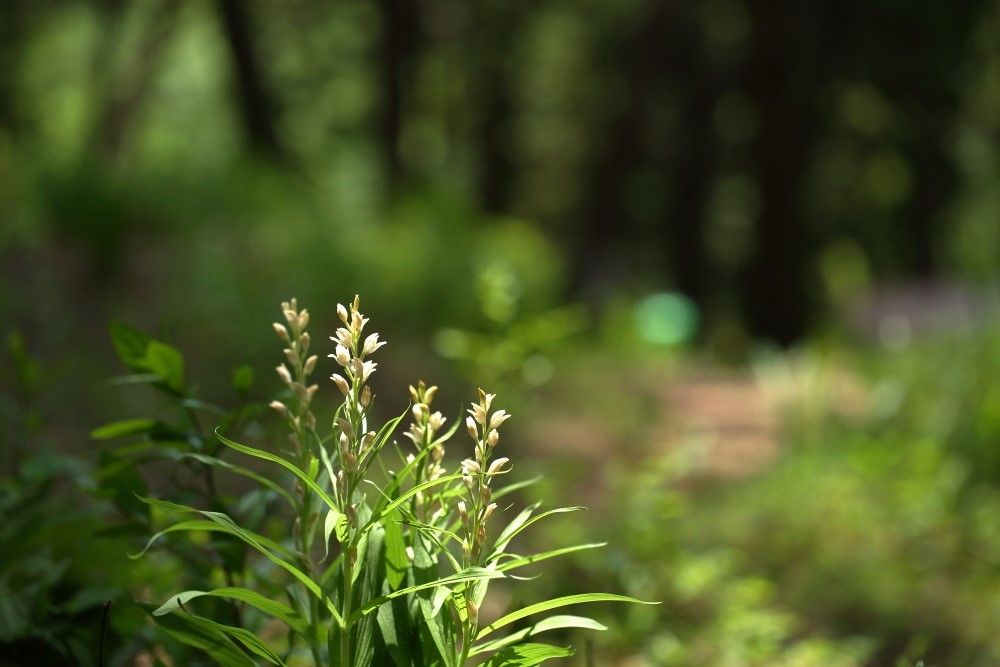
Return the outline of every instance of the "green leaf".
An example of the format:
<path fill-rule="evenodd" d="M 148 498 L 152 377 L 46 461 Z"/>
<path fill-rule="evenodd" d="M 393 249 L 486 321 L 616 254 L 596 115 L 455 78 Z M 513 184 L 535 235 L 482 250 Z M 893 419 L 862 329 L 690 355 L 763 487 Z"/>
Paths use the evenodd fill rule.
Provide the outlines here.
<path fill-rule="evenodd" d="M 169 389 L 178 395 L 182 395 L 184 391 L 184 364 L 182 355 L 178 350 L 166 344 L 153 340 L 147 345 L 146 358 L 147 369 L 157 375 Z"/>
<path fill-rule="evenodd" d="M 643 604 L 660 604 L 656 602 L 648 602 L 625 596 L 603 593 L 590 593 L 565 596 L 537 603 L 506 615 L 481 629 L 476 637 L 477 641 L 488 635 L 492 632 L 513 622 L 534 614 L 574 604 L 610 601 Z"/>
<path fill-rule="evenodd" d="M 534 523 L 546 517 L 554 514 L 572 512 L 587 509 L 578 505 L 573 507 L 559 508 L 547 511 L 539 515 L 529 518 L 522 513 L 510 524 L 507 527 L 498 538 L 494 546 L 494 551 L 490 559 L 495 559 L 506 547 L 513 538 L 522 531 Z M 534 509 L 538 505 L 533 505 L 530 509 Z"/>
<path fill-rule="evenodd" d="M 250 605 L 286 624 L 290 629 L 299 634 L 307 635 L 309 631 L 308 621 L 296 611 L 281 603 L 264 597 L 252 590 L 236 587 L 225 587 L 206 592 L 192 590 L 177 594 L 159 608 L 151 613 L 155 616 L 164 615 L 193 599 L 204 596 L 211 596 L 238 600 Z"/>
<path fill-rule="evenodd" d="M 504 572 L 540 561 L 578 551 L 603 547 L 607 545 L 606 541 L 601 543 L 593 543 L 571 546 L 522 557 L 514 557 L 513 559 L 498 566 L 499 571 Z"/>
<path fill-rule="evenodd" d="M 396 599 L 387 604 L 380 606 L 377 612 L 376 617 L 382 637 L 390 656 L 397 667 L 411 667 L 412 663 L 410 640 L 411 631 L 406 602 L 402 599 Z M 387 586 L 382 592 L 386 593 L 390 592 Z"/>
<path fill-rule="evenodd" d="M 437 587 L 443 585 L 447 585 L 469 581 L 476 581 L 500 578 L 504 578 L 503 574 L 494 570 L 477 567 L 472 567 L 456 574 L 429 582 L 403 588 L 377 598 L 370 600 L 354 612 L 348 621 L 352 623 L 363 615 L 367 614 L 391 599 L 414 592 Z"/>
<path fill-rule="evenodd" d="M 404 579 L 409 568 L 409 559 L 406 552 L 406 544 L 401 525 L 396 519 L 398 512 L 391 515 L 384 521 L 386 557 L 385 561 L 386 577 L 391 590 L 397 589 Z"/>
<path fill-rule="evenodd" d="M 279 464 L 294 474 L 323 500 L 329 509 L 338 509 L 335 502 L 310 476 L 295 465 L 280 457 L 258 449 L 237 443 L 223 436 L 218 428 L 215 431 L 216 437 L 225 445 L 243 453 Z"/>
<path fill-rule="evenodd" d="M 232 642 L 227 635 L 203 619 L 186 614 L 172 614 L 167 616 L 153 617 L 154 621 L 170 636 L 183 643 L 205 652 L 217 663 L 223 667 L 257 667 L 255 662 Z M 140 605 L 149 613 L 152 606 Z"/>
<path fill-rule="evenodd" d="M 329 545 L 331 534 L 336 534 L 338 542 L 342 544 L 347 540 L 348 524 L 347 516 L 334 509 L 329 509 L 325 520 L 324 533 L 324 561 L 329 553 Z"/>
<path fill-rule="evenodd" d="M 473 646 L 469 655 L 471 656 L 487 652 L 495 651 L 550 630 L 569 628 L 577 628 L 601 631 L 607 630 L 606 626 L 589 618 L 569 615 L 553 616 L 537 622 L 530 626 L 499 639 Z"/>
<path fill-rule="evenodd" d="M 136 554 L 129 554 L 129 558 L 135 560 L 144 555 L 158 538 L 168 533 L 184 531 L 198 531 L 231 533 L 230 529 L 214 521 L 199 521 L 181 521 L 158 532 L 150 537 L 142 551 Z M 279 543 L 256 533 L 247 530 L 245 532 L 261 544 L 278 553 L 288 560 L 294 560 L 295 556 L 291 551 Z"/>
<path fill-rule="evenodd" d="M 235 370 L 232 377 L 232 386 L 239 394 L 245 394 L 253 386 L 254 380 L 254 372 L 251 366 L 244 364 Z"/>
<path fill-rule="evenodd" d="M 150 371 L 146 361 L 146 354 L 148 346 L 153 340 L 150 336 L 139 330 L 119 322 L 113 322 L 109 329 L 114 347 L 119 358 L 125 366 L 135 373 L 146 373 Z"/>
<path fill-rule="evenodd" d="M 482 667 L 533 667 L 540 664 L 549 659 L 573 656 L 574 652 L 571 648 L 563 648 L 542 644 L 522 644 L 507 648 L 493 656 L 490 660 L 483 664 Z"/>
<path fill-rule="evenodd" d="M 258 536 L 238 526 L 230 517 L 221 513 L 197 510 L 193 508 L 165 501 L 140 497 L 143 502 L 172 511 L 198 513 L 224 527 L 225 531 L 239 538 L 297 579 L 318 599 L 327 607 L 338 624 L 342 622 L 342 618 L 331 600 L 310 577 L 290 563 L 274 555 L 269 549 L 265 548 Z"/>
<path fill-rule="evenodd" d="M 254 480 L 259 484 L 273 491 L 286 500 L 290 506 L 295 507 L 295 502 L 285 489 L 271 480 L 248 469 L 230 463 L 216 457 L 188 452 L 169 452 L 166 457 L 180 459 L 192 459 L 204 464 L 238 474 Z"/>
<path fill-rule="evenodd" d="M 89 437 L 95 440 L 105 440 L 132 435 L 147 433 L 157 425 L 157 421 L 149 419 L 131 419 L 110 423 L 93 430 L 90 432 Z"/>

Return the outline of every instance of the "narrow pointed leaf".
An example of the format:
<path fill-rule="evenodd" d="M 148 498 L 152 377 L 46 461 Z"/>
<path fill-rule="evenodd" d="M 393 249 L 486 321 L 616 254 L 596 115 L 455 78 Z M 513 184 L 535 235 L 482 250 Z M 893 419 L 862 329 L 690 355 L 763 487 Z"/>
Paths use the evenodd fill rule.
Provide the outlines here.
<path fill-rule="evenodd" d="M 469 656 L 498 650 L 517 643 L 546 631 L 568 628 L 577 628 L 601 631 L 608 630 L 605 625 L 586 617 L 566 615 L 554 616 L 539 621 L 528 627 L 501 638 L 473 646 Z"/>
<path fill-rule="evenodd" d="M 660 604 L 656 602 L 648 602 L 625 596 L 603 593 L 589 593 L 561 597 L 534 604 L 506 615 L 481 629 L 477 635 L 476 640 L 481 639 L 498 629 L 516 621 L 534 614 L 574 604 L 598 602 L 624 602 L 642 604 Z"/>

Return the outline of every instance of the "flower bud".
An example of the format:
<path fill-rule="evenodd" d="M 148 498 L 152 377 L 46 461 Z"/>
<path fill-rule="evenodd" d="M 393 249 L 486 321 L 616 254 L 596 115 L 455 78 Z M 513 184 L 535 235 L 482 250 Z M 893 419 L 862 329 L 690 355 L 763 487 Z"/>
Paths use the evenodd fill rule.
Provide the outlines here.
<path fill-rule="evenodd" d="M 485 509 L 483 513 L 482 521 L 487 521 L 490 517 L 494 510 L 496 509 L 497 505 L 496 503 L 490 503 Z"/>
<path fill-rule="evenodd" d="M 305 329 L 309 322 L 309 315 L 308 311 L 304 309 L 299 313 L 297 321 L 298 329 L 301 330 Z"/>
<path fill-rule="evenodd" d="M 463 526 L 467 526 L 469 517 L 468 516 L 467 508 L 463 500 L 457 503 L 457 507 Z"/>
<path fill-rule="evenodd" d="M 468 431 L 471 436 L 478 441 L 478 434 L 475 422 L 473 420 L 470 416 L 466 418 L 466 423 Z"/>
<path fill-rule="evenodd" d="M 472 404 L 472 408 L 468 411 L 477 422 L 482 425 L 485 425 L 486 421 L 486 412 L 482 406 L 476 404 Z"/>
<path fill-rule="evenodd" d="M 438 390 L 438 386 L 430 386 L 424 393 L 424 403 L 431 404 Z"/>
<path fill-rule="evenodd" d="M 314 370 L 316 366 L 318 359 L 318 355 L 312 355 L 306 360 L 303 371 L 305 375 L 310 375 Z"/>
<path fill-rule="evenodd" d="M 363 408 L 367 408 L 371 402 L 372 396 L 370 388 L 366 385 L 362 389 L 360 401 Z"/>
<path fill-rule="evenodd" d="M 466 600 L 466 608 L 468 616 L 472 624 L 474 625 L 478 623 L 478 615 L 479 613 L 478 608 L 475 603 L 471 600 Z"/>
<path fill-rule="evenodd" d="M 509 459 L 505 457 L 501 457 L 493 461 L 489 467 L 487 474 L 492 475 L 497 474 L 501 469 L 509 460 Z"/>
<path fill-rule="evenodd" d="M 285 405 L 279 401 L 275 400 L 270 403 L 269 406 L 270 407 L 278 412 L 283 416 L 287 416 L 288 411 Z"/>
<path fill-rule="evenodd" d="M 338 303 L 336 309 L 338 315 L 341 320 L 344 324 L 348 324 L 348 312 L 346 308 L 342 304 Z"/>
<path fill-rule="evenodd" d="M 342 345 L 338 344 L 336 348 L 335 356 L 336 362 L 345 368 L 351 361 L 350 353 L 348 349 Z"/>
<path fill-rule="evenodd" d="M 291 375 L 287 368 L 282 364 L 278 366 L 277 365 L 276 370 L 280 378 L 286 385 L 290 385 L 292 381 Z"/>
<path fill-rule="evenodd" d="M 299 357 L 295 351 L 289 348 L 285 348 L 283 351 L 285 355 L 289 362 L 293 367 L 299 365 Z"/>
<path fill-rule="evenodd" d="M 354 432 L 351 423 L 343 418 L 337 419 L 337 424 L 343 433 L 349 437 L 353 437 Z"/>
<path fill-rule="evenodd" d="M 492 449 L 498 443 L 499 437 L 498 431 L 495 428 L 490 430 L 487 439 L 487 445 Z"/>
<path fill-rule="evenodd" d="M 344 454 L 344 463 L 347 470 L 352 473 L 356 473 L 359 471 L 357 458 L 351 453 Z"/>
<path fill-rule="evenodd" d="M 338 388 L 346 397 L 350 392 L 350 387 L 348 383 L 345 378 L 340 375 L 336 374 L 332 374 L 330 379 L 334 381 Z"/>
<path fill-rule="evenodd" d="M 304 354 L 307 352 L 311 342 L 311 338 L 309 332 L 303 332 L 299 338 L 299 342 L 302 353 Z"/>
<path fill-rule="evenodd" d="M 481 490 L 481 501 L 485 504 L 490 502 L 491 496 L 491 490 L 489 486 L 484 485 Z"/>
<path fill-rule="evenodd" d="M 411 399 L 415 403 L 420 402 L 420 396 L 417 390 L 412 384 L 408 387 Z"/>
<path fill-rule="evenodd" d="M 369 431 L 364 437 L 361 444 L 361 449 L 362 453 L 366 452 L 367 450 L 371 448 L 374 442 L 376 435 L 375 431 Z"/>
<path fill-rule="evenodd" d="M 280 340 L 284 342 L 290 342 L 289 334 L 285 326 L 279 323 L 273 323 L 274 329 Z"/>
<path fill-rule="evenodd" d="M 508 419 L 512 416 L 508 414 L 503 410 L 499 410 L 491 416 L 489 427 L 492 429 L 498 428 L 502 424 Z"/>
<path fill-rule="evenodd" d="M 466 459 L 462 461 L 461 466 L 463 471 L 466 475 L 470 475 L 477 474 L 481 472 L 481 467 L 479 463 L 471 459 Z"/>

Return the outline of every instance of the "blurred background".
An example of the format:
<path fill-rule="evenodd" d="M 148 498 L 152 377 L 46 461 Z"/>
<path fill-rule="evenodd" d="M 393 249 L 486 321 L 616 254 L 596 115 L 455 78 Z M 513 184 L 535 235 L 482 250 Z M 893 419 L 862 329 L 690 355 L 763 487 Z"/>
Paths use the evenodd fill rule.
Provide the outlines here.
<path fill-rule="evenodd" d="M 123 472 L 111 444 L 88 434 L 109 421 L 140 416 L 184 419 L 152 389 L 110 382 L 124 371 L 107 331 L 111 321 L 133 325 L 183 352 L 188 399 L 234 405 L 266 404 L 279 388 L 270 370 L 282 359 L 270 325 L 290 295 L 311 310 L 316 341 L 335 329 L 335 305 L 361 293 L 363 310 L 388 341 L 377 380 L 388 414 L 397 414 L 417 378 L 442 385 L 442 409 L 470 399 L 477 384 L 501 392 L 497 402 L 515 414 L 509 438 L 521 471 L 545 473 L 542 498 L 592 507 L 539 541 L 608 540 L 610 545 L 538 580 L 560 593 L 580 586 L 659 599 L 664 605 L 607 614 L 612 629 L 585 646 L 576 665 L 823 666 L 1000 665 L 1000 229 L 1000 1 L 900 2 L 893 0 L 575 0 L 295 0 L 283 3 L 231 0 L 4 0 L 0 5 L 0 354 L 0 662 L 47 654 L 50 664 L 91 664 L 102 601 L 157 600 L 173 582 L 125 564 L 140 531 L 95 532 L 95 526 L 119 526 L 136 484 L 167 491 L 160 469 Z M 143 622 L 124 611 L 112 618 L 115 664 L 138 664 L 152 641 Z M 261 439 L 278 425 L 259 411 L 246 414 Z"/>

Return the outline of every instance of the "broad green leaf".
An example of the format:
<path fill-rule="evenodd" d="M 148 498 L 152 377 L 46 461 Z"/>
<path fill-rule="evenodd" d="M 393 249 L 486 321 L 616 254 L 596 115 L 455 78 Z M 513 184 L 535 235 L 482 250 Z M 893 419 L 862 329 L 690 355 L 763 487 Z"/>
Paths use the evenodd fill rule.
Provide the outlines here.
<path fill-rule="evenodd" d="M 225 437 L 216 428 L 215 433 L 220 442 L 233 449 L 252 456 L 277 463 L 291 472 L 319 496 L 330 509 L 338 509 L 334 500 L 306 473 L 290 462 L 280 457 L 261 450 L 237 443 Z"/>
<path fill-rule="evenodd" d="M 154 506 L 173 511 L 198 513 L 217 523 L 225 528 L 227 532 L 239 538 L 297 579 L 318 599 L 327 606 L 337 623 L 342 623 L 342 619 L 334 604 L 311 578 L 289 562 L 273 554 L 269 549 L 265 548 L 259 539 L 253 534 L 237 525 L 230 517 L 221 513 L 197 510 L 186 506 L 155 499 L 139 497 L 142 501 Z"/>
<path fill-rule="evenodd" d="M 376 613 L 376 618 L 380 629 L 381 635 L 390 656 L 397 667 L 411 667 L 412 663 L 410 640 L 411 630 L 405 599 L 396 599 L 387 604 L 380 606 Z M 387 584 L 382 593 L 387 593 L 391 591 Z"/>
<path fill-rule="evenodd" d="M 481 629 L 476 636 L 477 641 L 488 635 L 492 632 L 513 622 L 532 615 L 538 613 L 574 604 L 597 602 L 624 602 L 642 604 L 660 604 L 656 602 L 648 602 L 625 596 L 603 593 L 590 593 L 565 596 L 534 604 L 506 615 Z"/>
<path fill-rule="evenodd" d="M 469 656 L 498 650 L 550 630 L 569 628 L 577 628 L 601 631 L 607 630 L 606 626 L 589 618 L 569 615 L 561 615 L 547 618 L 537 622 L 530 626 L 499 639 L 473 646 Z"/>
<path fill-rule="evenodd" d="M 146 360 L 147 369 L 157 375 L 169 389 L 178 395 L 182 395 L 184 391 L 184 362 L 181 353 L 176 349 L 164 343 L 154 340 L 149 342 L 146 351 Z"/>
<path fill-rule="evenodd" d="M 173 614 L 152 619 L 168 634 L 179 641 L 207 653 L 215 662 L 223 667 L 257 667 L 256 663 L 245 653 L 235 645 L 228 636 L 203 619 L 186 614 Z M 152 606 L 140 605 L 149 613 Z"/>
<path fill-rule="evenodd" d="M 153 340 L 150 336 L 139 330 L 119 322 L 113 322 L 110 326 L 109 331 L 111 335 L 113 345 L 119 358 L 126 367 L 137 373 L 146 373 L 150 371 L 146 361 L 146 354 L 148 346 Z"/>
<path fill-rule="evenodd" d="M 385 531 L 385 562 L 386 578 L 391 590 L 397 589 L 404 579 L 409 568 L 409 559 L 406 552 L 406 544 L 401 525 L 396 519 L 398 512 L 387 517 L 383 524 Z"/>
<path fill-rule="evenodd" d="M 551 558 L 583 550 L 599 548 L 607 545 L 606 541 L 601 543 L 591 543 L 566 547 L 528 556 L 515 556 L 513 559 L 502 564 L 497 567 L 498 571 L 505 572 L 520 567 Z"/>
<path fill-rule="evenodd" d="M 542 644 L 522 644 L 516 646 L 508 647 L 488 660 L 482 667 L 533 667 L 553 658 L 571 657 L 575 652 L 571 649 Z"/>
<path fill-rule="evenodd" d="M 338 542 L 342 544 L 346 541 L 348 523 L 347 516 L 334 509 L 329 509 L 324 524 L 324 561 L 329 553 L 329 544 L 331 536 L 335 532 Z"/>
<path fill-rule="evenodd" d="M 185 591 L 174 596 L 159 608 L 151 613 L 155 616 L 160 616 L 171 612 L 193 599 L 204 596 L 208 596 L 232 599 L 242 601 L 285 623 L 290 629 L 299 634 L 306 635 L 309 631 L 308 621 L 296 611 L 281 603 L 267 598 L 249 589 L 234 587 L 228 587 L 207 591 Z"/>

